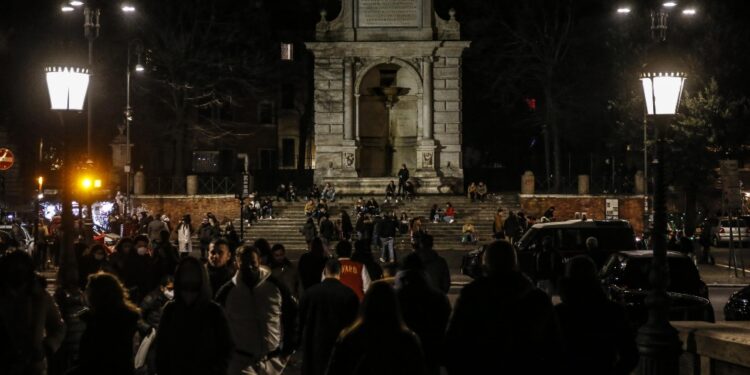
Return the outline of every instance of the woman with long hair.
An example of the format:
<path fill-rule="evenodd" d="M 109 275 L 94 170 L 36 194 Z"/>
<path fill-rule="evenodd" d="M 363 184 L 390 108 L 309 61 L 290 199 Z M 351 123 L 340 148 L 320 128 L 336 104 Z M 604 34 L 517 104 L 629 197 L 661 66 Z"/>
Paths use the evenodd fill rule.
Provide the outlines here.
<path fill-rule="evenodd" d="M 139 310 L 129 299 L 127 290 L 114 274 L 101 272 L 89 275 L 86 290 L 86 297 L 89 309 L 82 314 L 81 318 L 86 324 L 86 328 L 81 337 L 79 356 L 79 367 L 76 373 L 85 374 L 132 374 L 134 370 L 133 338 L 136 331 L 139 314 Z"/>
<path fill-rule="evenodd" d="M 157 332 L 156 347 L 156 364 L 158 375 L 185 374 L 223 375 L 227 373 L 228 365 L 233 346 L 227 319 L 221 307 L 211 300 L 212 293 L 206 267 L 195 257 L 185 257 L 179 262 L 174 279 L 174 300 L 165 305 Z"/>
<path fill-rule="evenodd" d="M 301 256 L 298 264 L 298 268 L 302 285 L 305 290 L 312 286 L 321 282 L 322 276 L 322 272 L 326 262 L 330 258 L 320 237 L 315 237 L 310 244 L 310 251 L 309 251 Z"/>
<path fill-rule="evenodd" d="M 392 286 L 381 280 L 372 284 L 365 295 L 358 318 L 353 325 L 342 331 L 332 353 L 327 371 L 327 375 L 373 375 L 377 374 L 406 375 L 426 375 L 425 360 L 418 337 L 408 329 L 403 320 L 395 291 Z"/>

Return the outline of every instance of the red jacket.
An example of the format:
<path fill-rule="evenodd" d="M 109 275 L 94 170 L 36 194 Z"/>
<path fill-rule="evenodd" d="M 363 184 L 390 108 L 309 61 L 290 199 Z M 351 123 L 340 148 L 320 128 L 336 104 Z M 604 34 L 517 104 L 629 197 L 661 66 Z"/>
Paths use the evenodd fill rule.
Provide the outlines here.
<path fill-rule="evenodd" d="M 362 263 L 346 258 L 339 258 L 341 265 L 341 272 L 340 279 L 341 283 L 351 288 L 362 302 L 364 295 L 370 283 L 370 277 L 366 269 Z"/>

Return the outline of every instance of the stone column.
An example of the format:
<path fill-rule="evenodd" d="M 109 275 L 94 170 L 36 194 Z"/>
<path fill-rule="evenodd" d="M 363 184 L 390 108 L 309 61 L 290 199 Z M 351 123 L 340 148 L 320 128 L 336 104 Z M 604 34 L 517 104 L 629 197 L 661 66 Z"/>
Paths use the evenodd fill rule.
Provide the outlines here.
<path fill-rule="evenodd" d="M 355 132 L 356 140 L 359 141 L 360 139 L 360 95 L 357 91 L 357 93 L 355 93 L 355 110 L 354 114 L 355 118 Z"/>
<path fill-rule="evenodd" d="M 589 175 L 578 175 L 578 194 L 581 195 L 588 195 L 590 192 L 589 184 L 590 186 L 590 180 Z"/>
<path fill-rule="evenodd" d="M 422 98 L 423 114 L 423 132 L 422 139 L 427 140 L 433 139 L 434 128 L 433 113 L 433 61 L 431 56 L 427 56 L 422 59 L 423 83 L 423 94 Z"/>
<path fill-rule="evenodd" d="M 354 129 L 355 123 L 354 119 L 355 115 L 354 77 L 353 61 L 350 59 L 344 59 L 344 135 L 344 140 L 354 140 Z"/>
<path fill-rule="evenodd" d="M 645 188 L 646 184 L 645 177 L 643 171 L 639 170 L 638 170 L 635 175 L 634 180 L 635 178 L 635 194 L 637 194 L 641 195 L 645 194 Z"/>
<path fill-rule="evenodd" d="M 422 76 L 423 80 L 422 85 L 422 136 L 417 145 L 417 165 L 415 176 L 422 178 L 428 178 L 437 177 L 436 165 L 437 159 L 434 137 L 433 94 L 433 60 L 432 56 L 426 56 L 422 58 Z"/>
<path fill-rule="evenodd" d="M 521 182 L 521 194 L 533 195 L 535 191 L 535 177 L 532 171 L 527 171 L 522 175 Z"/>

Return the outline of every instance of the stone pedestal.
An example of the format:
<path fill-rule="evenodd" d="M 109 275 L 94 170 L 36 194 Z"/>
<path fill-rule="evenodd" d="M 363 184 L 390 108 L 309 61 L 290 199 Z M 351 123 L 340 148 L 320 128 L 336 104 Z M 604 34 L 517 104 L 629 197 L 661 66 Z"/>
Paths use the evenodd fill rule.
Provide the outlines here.
<path fill-rule="evenodd" d="M 521 178 L 521 194 L 533 195 L 535 191 L 535 178 L 534 173 L 530 171 L 526 171 Z"/>
<path fill-rule="evenodd" d="M 634 179 L 635 189 L 635 194 L 637 194 L 641 195 L 645 193 L 645 188 L 646 184 L 645 177 L 643 171 L 639 170 L 638 170 L 635 175 Z"/>
<path fill-rule="evenodd" d="M 145 176 L 143 172 L 144 171 L 137 171 L 134 176 L 134 186 L 133 190 L 135 195 L 141 195 L 145 194 Z"/>
<path fill-rule="evenodd" d="M 434 140 L 420 140 L 416 150 L 417 152 L 417 168 L 413 176 L 425 178 L 437 177 L 435 166 L 435 154 L 436 146 Z"/>
<path fill-rule="evenodd" d="M 353 140 L 345 140 L 342 142 L 341 153 L 341 169 L 337 173 L 339 177 L 357 178 L 358 174 L 357 170 L 359 166 L 359 161 L 360 159 L 358 143 Z"/>
<path fill-rule="evenodd" d="M 194 175 L 190 175 L 186 176 L 186 189 L 187 195 L 197 195 L 198 191 L 198 176 Z"/>
<path fill-rule="evenodd" d="M 578 194 L 581 195 L 588 195 L 590 192 L 590 176 L 588 175 L 578 175 Z"/>

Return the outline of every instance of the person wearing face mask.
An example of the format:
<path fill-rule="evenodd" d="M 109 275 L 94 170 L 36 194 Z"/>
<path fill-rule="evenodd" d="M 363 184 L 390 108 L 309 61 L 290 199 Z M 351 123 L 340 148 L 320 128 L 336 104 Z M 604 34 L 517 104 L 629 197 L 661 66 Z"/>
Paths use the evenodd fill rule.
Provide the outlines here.
<path fill-rule="evenodd" d="M 113 273 L 114 270 L 110 263 L 107 259 L 106 250 L 104 246 L 100 244 L 95 244 L 85 251 L 81 260 L 79 271 L 79 282 L 81 289 L 85 289 L 87 281 L 89 275 L 99 272 L 104 272 Z"/>
<path fill-rule="evenodd" d="M 32 258 L 24 251 L 14 251 L 0 259 L 0 349 L 0 374 L 9 375 L 41 375 L 46 373 L 47 362 L 49 358 L 61 345 L 65 335 L 65 327 L 57 306 L 50 295 L 46 292 L 41 280 L 34 274 L 34 266 Z"/>
<path fill-rule="evenodd" d="M 270 269 L 260 264 L 260 252 L 256 246 L 243 246 L 238 250 L 236 258 L 237 274 L 221 288 L 215 300 L 224 307 L 235 344 L 235 349 L 229 364 L 228 375 L 253 374 L 279 374 L 283 371 L 289 356 L 293 352 L 295 329 L 293 322 L 296 317 L 296 312 L 291 312 L 289 308 L 292 300 L 285 297 L 284 286 L 272 277 Z"/>
<path fill-rule="evenodd" d="M 148 247 L 149 239 L 144 235 L 140 235 L 135 238 L 134 245 L 135 251 L 130 250 L 124 257 L 122 264 L 122 269 L 120 269 L 118 275 L 128 290 L 132 300 L 136 303 L 140 303 L 144 296 L 155 287 L 153 277 L 153 270 L 154 272 L 153 261 Z"/>
<path fill-rule="evenodd" d="M 158 328 L 162 315 L 163 309 L 166 303 L 174 299 L 174 279 L 170 274 L 162 277 L 159 285 L 144 298 L 140 305 L 141 315 L 142 318 L 139 322 L 138 327 L 141 337 L 146 337 Z M 156 348 L 152 344 L 148 349 L 148 353 L 146 359 L 146 372 L 150 375 L 156 374 Z"/>
<path fill-rule="evenodd" d="M 206 375 L 226 375 L 233 344 L 226 315 L 220 306 L 211 300 L 211 292 L 206 269 L 197 258 L 190 257 L 182 258 L 175 272 L 174 299 L 164 306 L 157 331 L 156 348 L 156 372 L 161 375 L 201 374 Z"/>

